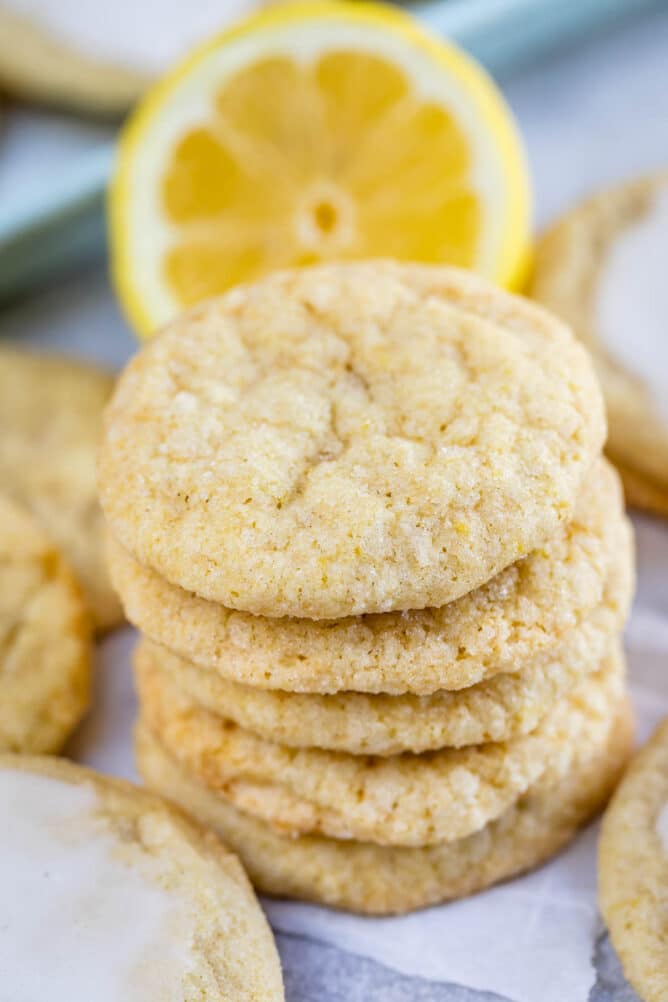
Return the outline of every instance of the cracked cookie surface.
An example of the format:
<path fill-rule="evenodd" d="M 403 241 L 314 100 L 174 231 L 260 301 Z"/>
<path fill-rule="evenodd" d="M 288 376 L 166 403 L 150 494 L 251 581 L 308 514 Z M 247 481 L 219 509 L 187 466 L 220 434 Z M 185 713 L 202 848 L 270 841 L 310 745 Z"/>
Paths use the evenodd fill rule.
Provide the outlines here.
<path fill-rule="evenodd" d="M 615 649 L 603 661 L 599 671 L 580 682 L 529 734 L 504 742 L 385 757 L 359 756 L 310 748 L 298 749 L 267 741 L 194 704 L 163 676 L 158 677 L 145 665 L 139 665 L 137 680 L 143 718 L 171 755 L 206 784 L 242 810 L 264 819 L 278 830 L 289 833 L 319 833 L 341 839 L 353 838 L 385 845 L 419 846 L 460 839 L 483 827 L 514 803 L 548 767 L 566 772 L 578 744 L 608 722 L 611 706 L 622 698 L 624 673 L 622 653 Z"/>
<path fill-rule="evenodd" d="M 89 616 L 74 576 L 60 553 L 31 515 L 6 497 L 0 495 L 0 751 L 43 753 L 59 750 L 88 707 L 91 667 L 91 642 Z"/>
<path fill-rule="evenodd" d="M 348 615 L 444 605 L 480 585 L 514 561 L 547 542 L 571 516 L 585 475 L 604 441 L 605 423 L 601 398 L 589 359 L 564 325 L 539 308 L 461 271 L 379 262 L 323 266 L 275 275 L 195 308 L 154 338 L 126 368 L 109 407 L 99 467 L 102 503 L 113 534 L 135 557 L 171 582 L 215 602 L 257 614 L 332 619 Z"/>
<path fill-rule="evenodd" d="M 102 413 L 113 388 L 113 377 L 92 367 L 60 357 L 35 355 L 2 347 L 0 354 L 0 478 L 2 490 L 30 509 L 65 555 L 76 574 L 91 609 L 96 628 L 105 629 L 120 623 L 122 616 L 119 602 L 109 582 L 104 553 L 103 521 L 97 498 L 96 475 L 96 455 L 102 428 Z"/>
<path fill-rule="evenodd" d="M 632 715 L 626 698 L 612 707 L 605 725 L 585 734 L 566 773 L 546 770 L 540 780 L 498 819 L 465 839 L 418 848 L 383 847 L 358 841 L 341 841 L 317 835 L 284 837 L 262 821 L 244 813 L 201 783 L 200 779 L 177 762 L 144 723 L 140 723 L 136 737 L 137 764 L 147 783 L 184 807 L 204 823 L 221 833 L 242 857 L 256 886 L 267 894 L 302 898 L 364 913 L 387 914 L 403 912 L 473 893 L 537 865 L 561 848 L 608 798 L 632 747 Z"/>
<path fill-rule="evenodd" d="M 470 686 L 500 673 L 514 673 L 553 650 L 603 602 L 608 580 L 628 590 L 631 584 L 633 556 L 630 526 L 623 516 L 623 501 L 618 477 L 610 465 L 598 460 L 586 481 L 572 520 L 546 546 L 506 569 L 484 586 L 441 608 L 357 617 L 325 623 L 291 618 L 269 619 L 235 611 L 185 592 L 138 563 L 111 538 L 108 546 L 110 569 L 130 620 L 152 640 L 224 678 L 259 687 L 326 694 L 343 691 L 427 694 Z"/>
<path fill-rule="evenodd" d="M 177 1002 L 284 1002 L 279 960 L 270 930 L 239 860 L 215 836 L 151 793 L 60 759 L 4 755 L 0 757 L 0 799 L 3 805 L 0 851 L 3 994 L 5 998 L 100 998 L 99 985 L 104 984 L 103 998 L 139 1002 L 149 999 Z M 44 931 L 49 916 L 54 920 L 48 936 Z"/>

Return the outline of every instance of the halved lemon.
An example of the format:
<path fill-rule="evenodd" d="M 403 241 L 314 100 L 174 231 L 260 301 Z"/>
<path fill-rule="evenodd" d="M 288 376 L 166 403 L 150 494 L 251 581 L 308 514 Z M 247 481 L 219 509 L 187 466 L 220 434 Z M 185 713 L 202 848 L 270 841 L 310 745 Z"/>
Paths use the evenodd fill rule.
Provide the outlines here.
<path fill-rule="evenodd" d="M 110 198 L 112 262 L 118 293 L 132 323 L 140 333 L 149 333 L 183 308 L 274 269 L 336 259 L 388 256 L 423 262 L 445 262 L 473 268 L 503 285 L 518 282 L 526 264 L 530 222 L 529 182 L 521 142 L 506 104 L 488 75 L 456 47 L 428 36 L 409 15 L 379 4 L 293 3 L 264 10 L 203 45 L 148 93 L 123 131 Z"/>

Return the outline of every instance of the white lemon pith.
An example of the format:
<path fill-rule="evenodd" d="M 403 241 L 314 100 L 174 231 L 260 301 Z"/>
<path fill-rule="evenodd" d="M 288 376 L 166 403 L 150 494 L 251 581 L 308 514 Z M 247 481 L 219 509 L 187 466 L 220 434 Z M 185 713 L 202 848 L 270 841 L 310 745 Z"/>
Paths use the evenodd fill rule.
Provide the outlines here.
<path fill-rule="evenodd" d="M 529 232 L 528 184 L 523 153 L 511 117 L 493 83 L 473 62 L 453 47 L 430 38 L 406 14 L 376 5 L 324 2 L 318 5 L 291 4 L 264 11 L 201 47 L 151 91 L 129 123 L 121 143 L 111 197 L 113 267 L 121 299 L 136 329 L 146 334 L 188 305 L 274 269 L 335 259 L 385 256 L 470 267 L 503 284 L 514 284 L 524 270 Z"/>

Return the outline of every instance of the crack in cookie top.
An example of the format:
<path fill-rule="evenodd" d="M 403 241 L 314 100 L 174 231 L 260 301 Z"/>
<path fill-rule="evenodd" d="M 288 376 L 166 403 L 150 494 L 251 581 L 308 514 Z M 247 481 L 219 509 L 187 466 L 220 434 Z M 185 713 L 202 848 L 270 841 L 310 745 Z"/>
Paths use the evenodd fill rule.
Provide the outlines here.
<path fill-rule="evenodd" d="M 171 581 L 210 600 L 261 615 L 321 618 L 443 605 L 485 582 L 504 567 L 546 542 L 572 513 L 583 479 L 604 440 L 603 403 L 588 357 L 565 326 L 538 307 L 496 289 L 473 275 L 452 269 L 368 262 L 281 273 L 194 308 L 156 337 L 127 367 L 109 407 L 100 463 L 101 497 L 113 533 L 138 559 Z"/>

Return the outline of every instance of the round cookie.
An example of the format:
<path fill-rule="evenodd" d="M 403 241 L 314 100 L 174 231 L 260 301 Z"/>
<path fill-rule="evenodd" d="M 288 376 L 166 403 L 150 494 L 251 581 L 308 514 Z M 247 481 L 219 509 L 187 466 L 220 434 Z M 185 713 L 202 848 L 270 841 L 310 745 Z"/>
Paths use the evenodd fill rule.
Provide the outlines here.
<path fill-rule="evenodd" d="M 581 679 L 598 668 L 611 645 L 611 638 L 621 630 L 631 595 L 630 579 L 621 586 L 610 587 L 604 604 L 588 620 L 570 633 L 557 651 L 544 655 L 539 661 L 513 674 L 502 674 L 457 692 L 441 690 L 429 696 L 372 694 L 345 692 L 328 695 L 295 693 L 255 688 L 221 678 L 216 672 L 202 668 L 145 639 L 140 642 L 135 657 L 140 670 L 145 666 L 154 676 L 166 675 L 168 683 L 182 690 L 189 700 L 268 740 L 292 747 L 314 747 L 363 755 L 393 755 L 403 752 L 419 753 L 440 748 L 504 741 L 531 732 L 559 699 L 572 689 Z"/>
<path fill-rule="evenodd" d="M 75 579 L 59 552 L 31 516 L 12 501 L 0 494 L 0 751 L 43 753 L 59 751 L 88 707 L 91 669 L 91 640 L 88 614 Z"/>
<path fill-rule="evenodd" d="M 647 744 L 633 760 L 614 796 L 603 821 L 599 845 L 599 903 L 614 946 L 621 959 L 626 977 L 645 1002 L 663 1002 L 668 996 L 668 965 L 665 958 L 668 927 L 665 902 L 668 891 L 668 721 L 664 721 Z"/>
<path fill-rule="evenodd" d="M 668 239 L 668 172 L 628 183 L 594 196 L 563 217 L 544 235 L 537 248 L 530 295 L 569 322 L 592 353 L 603 388 L 609 419 L 608 455 L 628 473 L 630 502 L 665 514 L 668 491 L 668 380 L 668 359 L 665 349 L 668 320 L 668 298 L 663 265 Z"/>
<path fill-rule="evenodd" d="M 100 629 L 110 628 L 123 620 L 120 604 L 109 581 L 104 550 L 103 522 L 97 499 L 95 462 L 102 424 L 102 413 L 113 388 L 113 377 L 90 366 L 62 358 L 39 356 L 1 347 L 0 355 L 0 482 L 4 491 L 31 510 L 66 556 L 75 571 L 92 611 L 95 626 Z"/>
<path fill-rule="evenodd" d="M 631 750 L 632 720 L 628 703 L 624 699 L 609 718 L 607 726 L 574 749 L 574 757 L 567 775 L 546 772 L 527 794 L 495 821 L 465 839 L 422 848 L 391 848 L 353 841 L 342 842 L 320 836 L 283 837 L 258 819 L 243 813 L 201 784 L 174 760 L 144 724 L 139 726 L 136 737 L 137 764 L 147 783 L 184 806 L 203 822 L 222 833 L 243 859 L 257 888 L 268 894 L 301 898 L 368 914 L 390 914 L 408 911 L 473 893 L 536 866 L 558 851 L 607 799 Z"/>
<path fill-rule="evenodd" d="M 574 748 L 587 735 L 607 726 L 611 710 L 623 691 L 623 658 L 617 650 L 605 659 L 599 672 L 583 680 L 530 734 L 505 742 L 381 758 L 310 749 L 295 749 L 264 740 L 193 704 L 163 676 L 154 676 L 144 664 L 136 674 L 144 721 L 160 738 L 169 754 L 240 809 L 263 819 L 280 831 L 292 834 L 319 833 L 336 838 L 370 841 L 382 845 L 420 846 L 463 838 L 499 816 L 527 790 L 547 768 L 568 770 Z"/>
<path fill-rule="evenodd" d="M 101 499 L 113 534 L 135 557 L 174 584 L 229 607 L 272 617 L 295 616 L 322 619 L 446 604 L 478 586 L 517 559 L 549 541 L 572 514 L 584 478 L 603 442 L 606 429 L 602 401 L 589 359 L 564 325 L 543 310 L 460 270 L 384 262 L 354 262 L 279 273 L 192 309 L 151 341 L 125 369 L 108 410 L 99 468 Z"/>
<path fill-rule="evenodd" d="M 544 547 L 506 569 L 486 585 L 441 608 L 359 617 L 324 623 L 287 618 L 271 620 L 234 611 L 185 592 L 136 562 L 110 537 L 108 553 L 111 574 L 131 622 L 154 641 L 224 678 L 257 687 L 326 694 L 344 691 L 427 694 L 470 686 L 501 673 L 514 673 L 554 650 L 605 601 L 606 581 L 623 596 L 629 591 L 633 556 L 630 527 L 622 515 L 623 501 L 618 477 L 610 465 L 600 460 L 589 475 L 571 522 Z"/>
<path fill-rule="evenodd" d="M 153 795 L 61 760 L 0 756 L 0 800 L 3 805 L 3 822 L 0 828 L 0 880 L 2 884 L 0 962 L 5 999 L 100 998 L 99 985 L 104 985 L 104 999 L 122 998 L 127 1002 L 162 999 L 177 1002 L 258 1002 L 280 1002 L 284 999 L 279 959 L 269 928 L 241 865 L 219 840 Z"/>

